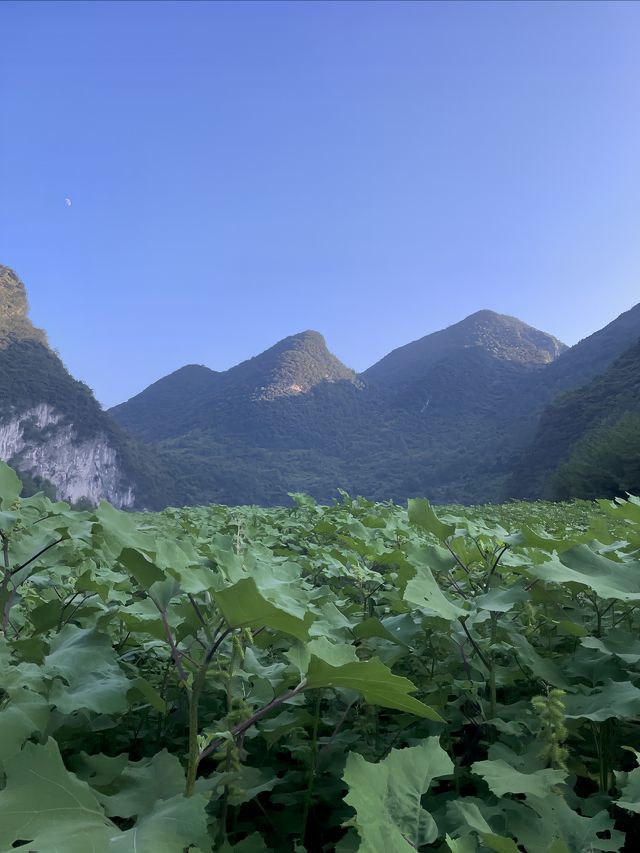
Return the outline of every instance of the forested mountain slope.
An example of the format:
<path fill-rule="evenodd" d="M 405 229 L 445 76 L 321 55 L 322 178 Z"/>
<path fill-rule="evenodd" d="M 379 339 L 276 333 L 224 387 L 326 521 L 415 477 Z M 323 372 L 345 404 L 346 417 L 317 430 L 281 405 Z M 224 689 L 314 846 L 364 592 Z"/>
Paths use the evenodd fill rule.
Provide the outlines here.
<path fill-rule="evenodd" d="M 478 500 L 495 498 L 505 482 L 508 460 L 516 449 L 530 403 L 523 389 L 564 347 L 559 341 L 512 318 L 485 311 L 396 353 L 358 377 L 329 352 L 321 335 L 314 331 L 291 336 L 260 355 L 222 373 L 206 372 L 206 368 L 182 368 L 109 412 L 141 439 L 156 441 L 156 450 L 174 469 L 177 501 L 282 502 L 290 491 L 305 490 L 326 501 L 341 487 L 375 498 L 403 499 L 410 494 L 426 493 L 439 500 Z M 189 387 L 198 386 L 189 400 Z"/>
<path fill-rule="evenodd" d="M 148 502 L 154 493 L 156 499 L 163 490 L 151 452 L 146 448 L 138 445 L 104 412 L 87 386 L 71 377 L 58 356 L 49 348 L 45 333 L 30 323 L 24 285 L 13 271 L 0 265 L 0 459 L 8 461 L 22 472 L 34 487 L 46 486 L 60 498 L 75 501 L 85 499 L 91 502 L 107 499 L 117 506 L 126 507 Z"/>
<path fill-rule="evenodd" d="M 559 464 L 568 462 L 586 439 L 591 447 L 595 438 L 600 448 L 598 453 L 604 458 L 607 444 L 617 457 L 622 453 L 619 463 L 623 467 L 636 465 L 629 443 L 627 451 L 616 449 L 623 441 L 623 436 L 628 432 L 631 440 L 633 419 L 626 417 L 631 413 L 640 413 L 640 334 L 635 343 L 602 373 L 580 388 L 559 395 L 544 410 L 533 442 L 519 463 L 516 478 L 526 486 L 526 496 L 567 497 L 574 496 L 583 497 L 602 496 L 604 486 L 595 482 L 589 486 L 586 469 L 582 475 L 584 481 L 579 490 L 570 485 L 578 473 L 570 467 L 557 472 Z M 602 475 L 593 470 L 593 478 Z M 619 427 L 622 418 L 627 426 Z M 636 485 L 630 481 L 628 489 Z M 640 454 L 640 433 L 638 450 Z M 586 457 L 581 464 L 586 464 Z"/>

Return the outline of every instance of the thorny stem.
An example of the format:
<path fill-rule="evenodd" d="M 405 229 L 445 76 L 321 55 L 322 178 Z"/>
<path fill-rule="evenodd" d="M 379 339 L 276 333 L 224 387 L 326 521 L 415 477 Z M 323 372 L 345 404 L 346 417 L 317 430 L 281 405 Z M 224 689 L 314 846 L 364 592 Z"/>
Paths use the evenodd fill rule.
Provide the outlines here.
<path fill-rule="evenodd" d="M 258 710 L 247 720 L 233 728 L 230 733 L 234 739 L 240 736 L 271 711 L 300 693 L 306 688 L 306 681 L 302 681 L 296 687 L 289 690 Z M 215 739 L 210 743 L 200 752 L 198 760 L 201 761 L 206 757 L 215 751 L 225 742 L 226 738 L 221 737 Z"/>

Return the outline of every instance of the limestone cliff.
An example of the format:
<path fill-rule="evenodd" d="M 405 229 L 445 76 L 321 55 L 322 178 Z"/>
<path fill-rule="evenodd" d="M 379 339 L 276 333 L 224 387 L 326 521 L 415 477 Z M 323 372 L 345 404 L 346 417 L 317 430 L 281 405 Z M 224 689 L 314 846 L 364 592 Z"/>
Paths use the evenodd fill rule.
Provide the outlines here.
<path fill-rule="evenodd" d="M 15 273 L 7 267 L 0 266 L 0 458 L 23 472 L 46 479 L 55 486 L 58 498 L 75 502 L 84 497 L 94 503 L 104 499 L 119 507 L 133 507 L 136 497 L 130 466 L 124 462 L 128 452 L 127 440 L 100 407 L 89 388 L 71 377 L 58 357 L 48 346 L 45 332 L 34 327 L 29 319 L 26 292 L 23 284 Z"/>

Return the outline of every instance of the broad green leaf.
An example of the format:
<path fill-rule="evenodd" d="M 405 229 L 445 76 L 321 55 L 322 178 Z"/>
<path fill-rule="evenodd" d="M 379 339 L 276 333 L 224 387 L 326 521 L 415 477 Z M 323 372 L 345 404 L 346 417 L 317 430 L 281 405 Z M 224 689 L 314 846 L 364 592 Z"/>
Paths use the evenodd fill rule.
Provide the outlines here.
<path fill-rule="evenodd" d="M 597 722 L 612 718 L 625 719 L 632 719 L 640 715 L 640 690 L 630 682 L 613 681 L 608 679 L 603 686 L 580 694 L 566 695 L 565 700 L 565 714 L 568 719 L 575 719 L 584 718 Z"/>
<path fill-rule="evenodd" d="M 450 822 L 457 825 L 457 833 L 461 826 L 467 831 L 474 831 L 478 833 L 491 833 L 492 829 L 483 816 L 477 803 L 473 802 L 469 802 L 463 799 L 457 799 L 447 804 L 447 816 Z"/>
<path fill-rule="evenodd" d="M 315 617 L 310 611 L 302 618 L 278 607 L 265 598 L 259 590 L 253 578 L 244 578 L 226 589 L 213 593 L 214 597 L 227 623 L 231 628 L 248 627 L 267 627 L 295 637 L 300 640 L 308 639 L 310 625 Z"/>
<path fill-rule="evenodd" d="M 355 646 L 343 643 L 339 644 L 333 643 L 325 638 L 321 637 L 309 641 L 306 645 L 308 653 L 324 661 L 334 667 L 338 667 L 344 664 L 358 661 Z"/>
<path fill-rule="evenodd" d="M 165 573 L 139 551 L 133 548 L 127 547 L 122 550 L 120 554 L 119 561 L 143 588 L 148 589 L 155 583 L 165 580 Z"/>
<path fill-rule="evenodd" d="M 640 813 L 640 767 L 637 767 L 629 773 L 616 773 L 617 785 L 620 791 L 620 796 L 616 803 L 620 808 L 636 813 Z M 634 750 L 637 762 L 640 764 L 640 754 Z"/>
<path fill-rule="evenodd" d="M 517 654 L 521 665 L 531 671 L 535 676 L 556 687 L 567 690 L 568 685 L 565 677 L 554 661 L 537 653 L 535 649 L 523 634 L 519 633 L 512 628 L 509 632 L 509 638 Z"/>
<path fill-rule="evenodd" d="M 307 689 L 326 687 L 348 688 L 357 691 L 371 704 L 399 710 L 438 722 L 445 722 L 436 711 L 408 694 L 416 689 L 410 680 L 393 674 L 381 661 L 375 658 L 368 661 L 360 661 L 334 666 L 312 655 L 307 673 L 306 682 Z"/>
<path fill-rule="evenodd" d="M 355 825 L 362 839 L 360 853 L 392 853 L 412 850 L 434 842 L 439 834 L 433 816 L 422 807 L 421 800 L 435 778 L 450 775 L 453 771 L 453 762 L 440 746 L 438 737 L 429 737 L 416 746 L 399 750 L 393 749 L 385 759 L 376 764 L 370 763 L 356 753 L 349 753 L 343 778 L 350 789 L 344 800 L 356 811 Z"/>
<path fill-rule="evenodd" d="M 112 781 L 112 787 L 117 785 L 117 793 L 101 796 L 101 801 L 104 805 L 106 814 L 123 818 L 145 815 L 151 813 L 158 801 L 171 799 L 184 792 L 185 778 L 184 770 L 177 756 L 169 754 L 165 749 L 150 758 L 128 763 L 119 777 Z"/>
<path fill-rule="evenodd" d="M 457 838 L 453 838 L 447 833 L 445 840 L 448 846 L 450 853 L 476 853 L 478 848 L 476 838 L 471 835 L 462 836 Z"/>
<path fill-rule="evenodd" d="M 495 612 L 508 612 L 518 603 L 525 601 L 529 598 L 529 593 L 522 587 L 513 585 L 509 587 L 496 587 L 491 589 L 485 594 L 478 596 L 474 599 L 474 604 L 479 608 Z"/>
<path fill-rule="evenodd" d="M 487 760 L 475 762 L 471 767 L 472 771 L 483 778 L 492 792 L 497 796 L 501 797 L 508 793 L 513 794 L 530 794 L 542 797 L 552 793 L 557 786 L 563 782 L 567 775 L 564 771 L 549 769 L 537 770 L 531 773 L 523 773 L 512 767 L 503 760 Z"/>
<path fill-rule="evenodd" d="M 90 784 L 93 789 L 99 789 L 110 786 L 122 773 L 128 763 L 128 757 L 126 753 L 115 756 L 109 756 L 101 753 L 90 755 L 82 750 L 80 753 L 71 757 L 69 761 L 70 768 L 75 773 L 77 777 Z"/>
<path fill-rule="evenodd" d="M 590 850 L 599 851 L 618 851 L 624 838 L 623 834 L 614 829 L 614 822 L 604 810 L 600 811 L 592 817 L 588 817 L 573 810 L 563 797 L 555 795 L 540 797 L 527 795 L 524 803 L 516 801 L 502 801 L 506 804 L 505 819 L 510 831 L 526 851 L 548 851 L 560 842 L 564 843 L 571 853 L 583 853 Z"/>
<path fill-rule="evenodd" d="M 414 524 L 432 534 L 442 542 L 454 535 L 456 529 L 454 525 L 443 523 L 437 516 L 430 503 L 427 499 L 410 499 L 408 502 L 408 516 L 410 521 Z"/>
<path fill-rule="evenodd" d="M 0 793 L 0 849 L 7 850 L 18 841 L 27 842 L 23 849 L 52 852 L 56 850 L 84 853 L 89 850 L 108 851 L 109 838 L 116 832 L 114 825 L 105 816 L 96 796 L 86 783 L 81 781 L 64 767 L 56 742 L 50 738 L 44 745 L 26 744 L 22 751 L 5 761 L 6 787 Z"/>
<path fill-rule="evenodd" d="M 197 844 L 201 850 L 210 849 L 208 838 L 206 806 L 208 799 L 205 794 L 196 794 L 187 799 L 181 794 L 168 799 L 156 802 L 152 811 L 140 818 L 132 828 L 112 838 L 108 853 L 177 853 Z"/>
<path fill-rule="evenodd" d="M 496 853 L 521 853 L 513 840 L 509 838 L 491 833 L 483 833 L 481 837 L 484 845 L 491 850 L 496 851 Z"/>
<path fill-rule="evenodd" d="M 640 562 L 634 561 L 620 563 L 596 553 L 586 545 L 579 545 L 563 553 L 560 558 L 554 557 L 538 564 L 532 564 L 528 569 L 529 573 L 548 582 L 557 584 L 566 583 L 576 583 L 594 591 L 601 599 L 615 599 L 623 601 L 640 601 Z"/>
<path fill-rule="evenodd" d="M 427 549 L 421 549 L 424 556 L 424 562 L 418 559 L 414 563 L 416 570 L 414 577 L 407 582 L 404 594 L 404 601 L 432 614 L 451 621 L 465 615 L 466 611 L 448 599 L 438 585 L 427 563 Z"/>
<path fill-rule="evenodd" d="M 23 689 L 14 691 L 14 695 L 0 711 L 0 762 L 5 760 L 19 752 L 25 740 L 35 734 L 42 734 L 46 727 L 50 712 L 49 703 L 40 695 L 29 690 Z"/>
<path fill-rule="evenodd" d="M 11 505 L 20 494 L 22 490 L 22 484 L 15 471 L 4 462 L 0 460 L 0 506 L 6 509 Z"/>
<path fill-rule="evenodd" d="M 608 655 L 614 655 L 626 663 L 631 664 L 637 664 L 640 660 L 640 642 L 637 637 L 624 630 L 614 628 L 607 633 L 606 637 L 599 639 L 595 637 L 584 637 L 581 641 L 582 646 L 587 648 L 596 649 Z"/>
<path fill-rule="evenodd" d="M 154 549 L 154 540 L 153 536 L 139 529 L 139 523 L 134 515 L 123 511 L 119 511 L 107 502 L 101 502 L 95 512 L 95 516 L 100 523 L 105 545 L 116 559 L 124 548 L 141 549 L 152 553 Z"/>
<path fill-rule="evenodd" d="M 51 653 L 45 658 L 44 673 L 49 677 L 57 677 L 51 690 L 50 699 L 62 713 L 70 713 L 82 708 L 101 713 L 113 713 L 125 711 L 128 706 L 126 695 L 131 684 L 120 668 L 109 638 L 92 628 L 82 629 L 69 623 L 51 642 Z"/>

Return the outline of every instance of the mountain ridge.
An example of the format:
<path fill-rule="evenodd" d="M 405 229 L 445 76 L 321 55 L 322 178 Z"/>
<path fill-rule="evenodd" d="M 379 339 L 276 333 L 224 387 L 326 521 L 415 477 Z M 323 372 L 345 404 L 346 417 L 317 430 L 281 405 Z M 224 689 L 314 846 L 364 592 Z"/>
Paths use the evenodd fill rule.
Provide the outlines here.
<path fill-rule="evenodd" d="M 359 375 L 331 353 L 322 334 L 310 329 L 287 336 L 262 352 L 222 372 L 197 364 L 184 365 L 105 413 L 88 387 L 72 378 L 46 342 L 46 334 L 30 323 L 25 289 L 14 271 L 0 266 L 0 453 L 31 476 L 53 479 L 62 496 L 78 497 L 86 486 L 89 500 L 105 497 L 125 507 L 152 508 L 189 503 L 286 503 L 290 492 L 305 491 L 322 501 L 330 501 L 340 488 L 377 500 L 402 500 L 422 493 L 437 502 L 479 503 L 510 498 L 523 483 L 531 483 L 530 497 L 539 497 L 552 472 L 547 463 L 541 478 L 524 462 L 539 459 L 540 433 L 556 400 L 603 375 L 640 334 L 640 303 L 570 349 L 555 337 L 512 317 L 486 309 L 394 350 Z M 564 457 L 542 452 L 547 461 L 560 465 L 573 448 L 571 434 Z M 618 431 L 626 436 L 630 425 L 626 421 Z"/>

